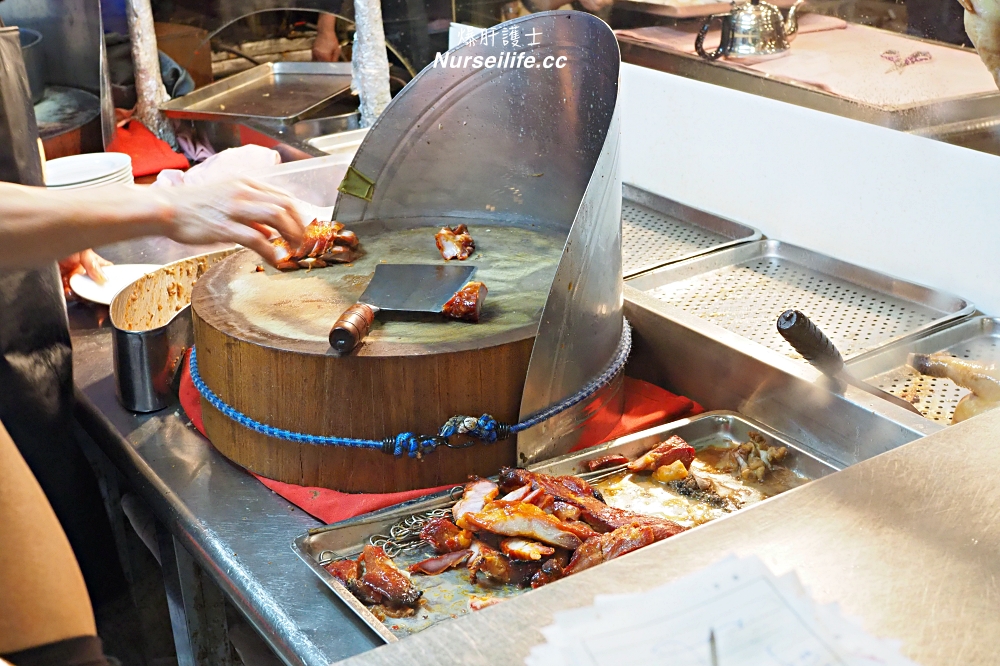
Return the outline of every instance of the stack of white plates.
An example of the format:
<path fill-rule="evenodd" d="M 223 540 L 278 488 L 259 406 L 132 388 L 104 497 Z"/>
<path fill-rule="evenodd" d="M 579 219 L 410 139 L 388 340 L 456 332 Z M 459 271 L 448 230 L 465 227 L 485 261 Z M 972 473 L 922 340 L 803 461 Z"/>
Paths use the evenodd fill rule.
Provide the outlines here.
<path fill-rule="evenodd" d="M 54 159 L 45 163 L 45 179 L 47 188 L 62 190 L 95 188 L 115 184 L 133 184 L 131 157 L 123 153 L 108 152 L 110 153 L 88 153 Z"/>

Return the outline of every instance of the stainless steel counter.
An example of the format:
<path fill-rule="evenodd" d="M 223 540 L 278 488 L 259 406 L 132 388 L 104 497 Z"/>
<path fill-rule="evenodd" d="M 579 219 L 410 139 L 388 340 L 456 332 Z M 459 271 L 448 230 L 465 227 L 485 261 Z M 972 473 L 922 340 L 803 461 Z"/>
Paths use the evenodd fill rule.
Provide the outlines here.
<path fill-rule="evenodd" d="M 557 611 L 591 604 L 594 595 L 647 590 L 695 571 L 730 554 L 759 556 L 777 575 L 793 569 L 818 603 L 838 602 L 845 613 L 860 618 L 865 628 L 874 634 L 903 640 L 903 653 L 925 666 L 953 664 L 994 664 L 1000 644 L 1000 493 L 1000 470 L 990 462 L 996 452 L 1000 410 L 944 430 L 734 514 L 538 590 L 346 661 L 345 666 L 380 665 L 389 666 L 521 664 Z"/>
<path fill-rule="evenodd" d="M 618 36 L 624 62 L 702 81 L 869 123 L 904 131 L 920 130 L 925 135 L 937 139 L 938 127 L 955 127 L 963 130 L 969 122 L 1000 116 L 1000 93 L 991 93 L 916 105 L 893 110 L 864 105 L 826 92 L 816 87 L 789 80 L 736 69 L 717 62 L 708 62 L 695 55 L 676 52 L 639 42 L 624 36 Z"/>
<path fill-rule="evenodd" d="M 362 652 L 382 643 L 291 553 L 292 539 L 320 523 L 284 500 L 214 450 L 206 440 L 189 427 L 181 409 L 175 407 L 144 416 L 125 411 L 117 402 L 112 368 L 111 339 L 108 323 L 98 324 L 102 309 L 73 303 L 70 307 L 73 337 L 75 382 L 82 396 L 77 415 L 90 434 L 198 565 L 204 570 L 287 664 L 321 666 Z M 98 249 L 101 255 L 118 262 L 169 261 L 222 247 L 184 247 L 163 239 L 149 239 Z"/>
<path fill-rule="evenodd" d="M 627 314 L 637 330 L 633 374 L 690 394 L 710 408 L 740 409 L 781 430 L 826 458 L 854 466 L 753 507 L 592 570 L 377 650 L 381 642 L 290 551 L 291 540 L 319 523 L 273 493 L 215 451 L 176 407 L 143 417 L 125 411 L 115 400 L 109 329 L 99 322 L 101 309 L 71 305 L 76 381 L 81 393 L 80 420 L 172 534 L 176 545 L 204 570 L 287 664 L 319 665 L 350 658 L 348 664 L 520 663 L 556 611 L 590 603 L 595 593 L 637 591 L 667 582 L 732 553 L 757 555 L 778 574 L 794 568 L 819 602 L 837 601 L 874 633 L 904 640 L 906 653 L 924 665 L 990 663 L 1000 644 L 1000 583 L 1000 528 L 993 525 L 1000 516 L 1000 470 L 991 464 L 1000 412 L 946 429 L 864 394 L 834 395 L 816 383 L 816 373 L 729 333 L 710 334 L 705 323 L 681 313 L 671 320 L 657 315 L 654 302 L 627 286 Z M 114 261 L 170 261 L 219 247 L 185 248 L 160 238 L 99 249 Z"/>

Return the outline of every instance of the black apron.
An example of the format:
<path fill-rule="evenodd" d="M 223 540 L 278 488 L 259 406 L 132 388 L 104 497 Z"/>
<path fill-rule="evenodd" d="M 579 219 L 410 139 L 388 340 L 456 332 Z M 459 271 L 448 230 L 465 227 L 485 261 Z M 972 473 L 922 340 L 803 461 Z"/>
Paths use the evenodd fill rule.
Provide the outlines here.
<path fill-rule="evenodd" d="M 94 473 L 73 435 L 73 389 L 71 343 L 62 285 L 57 265 L 53 264 L 36 270 L 0 271 L 0 418 L 45 493 L 68 538 L 78 560 L 95 606 L 123 592 L 124 581 L 108 519 Z M 37 129 L 16 28 L 0 28 L 0 180 L 34 186 L 43 185 Z"/>

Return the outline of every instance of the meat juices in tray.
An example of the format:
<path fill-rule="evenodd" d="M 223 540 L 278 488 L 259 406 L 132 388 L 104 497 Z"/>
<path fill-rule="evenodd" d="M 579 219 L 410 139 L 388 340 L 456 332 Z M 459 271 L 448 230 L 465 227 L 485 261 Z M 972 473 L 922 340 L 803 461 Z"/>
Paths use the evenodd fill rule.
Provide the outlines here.
<path fill-rule="evenodd" d="M 677 434 L 654 438 L 638 451 L 633 445 L 628 456 L 606 450 L 575 454 L 575 469 L 586 470 L 581 476 L 504 468 L 495 480 L 475 478 L 461 488 L 461 497 L 390 525 L 387 535 L 371 535 L 360 554 L 345 559 L 319 558 L 325 569 L 395 635 L 408 635 L 447 618 L 470 612 L 621 556 L 801 484 L 828 471 L 821 462 L 750 429 L 735 437 L 699 440 L 697 449 Z M 383 572 L 373 593 L 370 571 Z M 805 474 L 796 469 L 804 458 L 813 464 Z"/>

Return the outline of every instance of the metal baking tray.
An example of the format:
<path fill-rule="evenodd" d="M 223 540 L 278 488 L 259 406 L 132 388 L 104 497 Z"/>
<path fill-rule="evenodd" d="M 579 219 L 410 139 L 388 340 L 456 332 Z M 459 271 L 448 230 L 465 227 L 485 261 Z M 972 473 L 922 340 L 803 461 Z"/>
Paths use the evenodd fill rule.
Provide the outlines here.
<path fill-rule="evenodd" d="M 762 234 L 756 229 L 690 207 L 627 184 L 623 184 L 622 227 L 623 277 L 629 278 L 657 267 L 709 253 L 727 247 L 760 239 Z"/>
<path fill-rule="evenodd" d="M 786 309 L 798 309 L 810 317 L 834 343 L 847 360 L 899 340 L 922 334 L 973 312 L 974 306 L 960 297 L 895 278 L 792 245 L 772 240 L 763 240 L 727 249 L 702 257 L 664 267 L 630 280 L 629 284 L 663 303 L 665 310 L 674 309 L 691 314 L 793 359 L 802 359 L 776 331 L 776 319 Z"/>
<path fill-rule="evenodd" d="M 349 92 L 351 80 L 351 63 L 293 62 L 277 62 L 263 64 L 204 87 L 182 97 L 171 100 L 159 108 L 168 116 L 175 118 L 212 121 L 250 119 L 272 124 L 291 125 L 318 111 L 334 99 Z"/>
<path fill-rule="evenodd" d="M 852 373 L 879 388 L 912 402 L 926 418 L 946 425 L 950 424 L 957 404 L 969 391 L 947 379 L 922 376 L 906 364 L 908 354 L 945 352 L 964 359 L 990 364 L 1000 363 L 1000 318 L 980 316 L 959 322 L 923 337 L 893 345 L 848 363 Z"/>
<path fill-rule="evenodd" d="M 466 570 L 454 570 L 435 576 L 413 577 L 429 603 L 414 617 L 402 619 L 379 618 L 324 569 L 320 563 L 358 555 L 369 540 L 381 546 L 378 536 L 403 528 L 406 521 L 436 511 L 447 516 L 457 497 L 459 486 L 450 491 L 415 500 L 335 524 L 311 530 L 292 541 L 292 549 L 335 594 L 386 642 L 393 642 L 443 621 L 469 613 L 470 597 L 513 597 L 528 591 L 510 586 L 470 586 Z M 841 468 L 836 464 L 817 456 L 753 420 L 734 412 L 719 411 L 707 413 L 640 432 L 594 447 L 531 466 L 532 470 L 556 475 L 573 474 L 590 479 L 607 476 L 609 471 L 585 472 L 585 462 L 601 455 L 619 453 L 634 458 L 675 433 L 699 450 L 706 447 L 748 441 L 750 431 L 760 433 L 770 442 L 790 448 L 784 466 L 809 479 L 817 479 Z M 395 560 L 402 567 L 433 555 L 431 548 L 424 546 L 417 550 L 396 556 Z"/>

